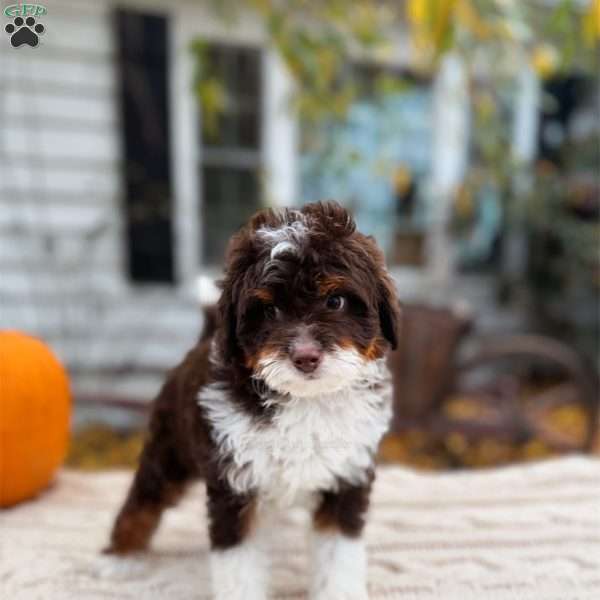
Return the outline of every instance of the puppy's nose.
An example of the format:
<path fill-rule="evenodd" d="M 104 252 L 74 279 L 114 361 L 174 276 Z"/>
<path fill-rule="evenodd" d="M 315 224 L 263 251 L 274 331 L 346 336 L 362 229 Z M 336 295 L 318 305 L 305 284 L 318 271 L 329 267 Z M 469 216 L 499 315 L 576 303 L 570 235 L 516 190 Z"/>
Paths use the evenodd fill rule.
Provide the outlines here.
<path fill-rule="evenodd" d="M 313 343 L 300 343 L 295 345 L 291 352 L 290 357 L 295 367 L 299 370 L 305 373 L 310 373 L 316 370 L 321 361 L 322 353 L 318 346 Z"/>

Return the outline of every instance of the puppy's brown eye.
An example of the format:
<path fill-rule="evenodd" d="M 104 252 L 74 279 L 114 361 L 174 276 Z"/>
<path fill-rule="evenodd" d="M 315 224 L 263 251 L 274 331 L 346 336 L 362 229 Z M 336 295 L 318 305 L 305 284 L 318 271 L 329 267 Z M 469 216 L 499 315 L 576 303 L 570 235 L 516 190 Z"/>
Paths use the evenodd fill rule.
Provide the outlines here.
<path fill-rule="evenodd" d="M 276 319 L 280 314 L 280 310 L 273 304 L 269 304 L 264 307 L 264 314 L 266 318 L 271 319 Z"/>
<path fill-rule="evenodd" d="M 340 295 L 332 295 L 327 298 L 326 304 L 328 308 L 332 310 L 339 311 L 343 309 L 345 305 L 345 298 Z"/>

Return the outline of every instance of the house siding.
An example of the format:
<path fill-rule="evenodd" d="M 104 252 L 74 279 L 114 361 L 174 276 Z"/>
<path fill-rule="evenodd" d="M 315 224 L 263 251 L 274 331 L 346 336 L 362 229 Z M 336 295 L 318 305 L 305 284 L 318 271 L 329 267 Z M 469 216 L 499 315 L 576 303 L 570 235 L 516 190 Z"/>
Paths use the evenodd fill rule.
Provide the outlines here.
<path fill-rule="evenodd" d="M 129 394 L 136 389 L 139 396 L 153 392 L 164 370 L 172 366 L 194 341 L 200 325 L 200 310 L 193 295 L 171 286 L 133 286 L 125 276 L 122 202 L 121 156 L 111 13 L 111 2 L 45 2 L 49 13 L 39 20 L 47 27 L 39 47 L 12 49 L 4 39 L 0 51 L 0 328 L 19 329 L 45 339 L 71 370 L 75 393 Z M 142 386 L 135 371 L 144 372 Z"/>

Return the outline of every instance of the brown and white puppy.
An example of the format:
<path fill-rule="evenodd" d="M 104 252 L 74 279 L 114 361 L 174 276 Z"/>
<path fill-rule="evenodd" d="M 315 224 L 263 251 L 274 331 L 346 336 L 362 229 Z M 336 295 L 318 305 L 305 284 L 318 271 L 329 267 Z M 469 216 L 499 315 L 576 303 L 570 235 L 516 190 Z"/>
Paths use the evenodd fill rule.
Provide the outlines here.
<path fill-rule="evenodd" d="M 395 347 L 399 317 L 396 292 L 374 240 L 357 232 L 349 214 L 336 203 L 317 203 L 298 210 L 267 210 L 259 213 L 230 242 L 214 334 L 207 333 L 168 378 L 155 403 L 150 432 L 131 490 L 114 526 L 109 551 L 120 553 L 144 549 L 157 525 L 163 509 L 176 501 L 189 481 L 200 477 L 206 479 L 211 546 L 211 566 L 214 596 L 218 600 L 262 600 L 268 597 L 268 562 L 263 548 L 265 524 L 275 510 L 300 505 L 312 511 L 312 543 L 310 597 L 314 600 L 366 600 L 366 556 L 361 537 L 374 471 L 374 457 L 391 415 L 390 381 L 384 358 L 388 346 Z"/>

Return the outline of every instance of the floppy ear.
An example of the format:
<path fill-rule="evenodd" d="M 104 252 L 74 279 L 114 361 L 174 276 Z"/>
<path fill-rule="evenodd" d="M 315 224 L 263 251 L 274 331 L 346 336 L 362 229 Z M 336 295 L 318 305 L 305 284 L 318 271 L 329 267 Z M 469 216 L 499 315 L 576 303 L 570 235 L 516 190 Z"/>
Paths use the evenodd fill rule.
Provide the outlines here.
<path fill-rule="evenodd" d="M 225 264 L 225 276 L 218 284 L 222 291 L 217 306 L 218 321 L 217 342 L 222 358 L 228 364 L 241 356 L 242 352 L 237 333 L 239 317 L 239 304 L 243 297 L 244 283 L 244 278 L 254 258 L 252 243 L 249 226 L 245 226 L 232 236 L 226 249 Z"/>
<path fill-rule="evenodd" d="M 381 278 L 378 287 L 378 311 L 381 330 L 384 337 L 391 345 L 392 351 L 397 348 L 401 320 L 400 311 L 400 305 L 395 286 L 388 274 L 384 273 Z"/>
<path fill-rule="evenodd" d="M 236 296 L 233 283 L 229 278 L 221 282 L 223 290 L 217 305 L 218 319 L 220 326 L 218 332 L 218 341 L 222 358 L 227 364 L 239 356 L 240 348 L 237 339 L 237 306 Z"/>

